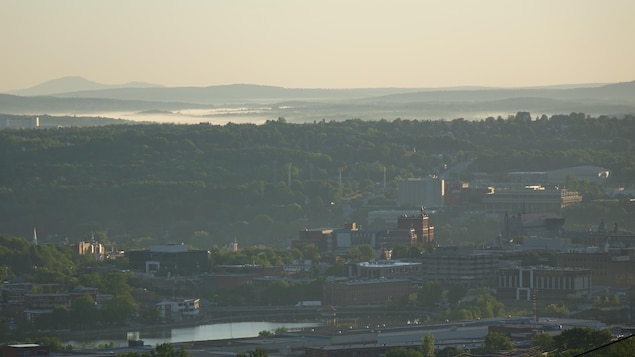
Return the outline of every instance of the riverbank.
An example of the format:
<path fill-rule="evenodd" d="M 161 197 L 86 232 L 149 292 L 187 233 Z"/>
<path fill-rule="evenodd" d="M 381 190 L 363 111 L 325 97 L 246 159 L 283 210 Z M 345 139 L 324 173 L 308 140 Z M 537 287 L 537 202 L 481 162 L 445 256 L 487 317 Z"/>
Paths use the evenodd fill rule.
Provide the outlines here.
<path fill-rule="evenodd" d="M 186 328 L 217 324 L 230 323 L 238 323 L 247 321 L 268 322 L 284 323 L 311 322 L 320 322 L 319 315 L 316 311 L 295 311 L 291 315 L 288 311 L 282 310 L 270 310 L 265 312 L 243 311 L 225 311 L 221 313 L 215 312 L 211 314 L 203 314 L 198 317 L 173 321 L 149 323 L 132 322 L 124 326 L 105 327 L 97 328 L 90 328 L 49 331 L 52 333 L 41 333 L 41 335 L 54 336 L 63 341 L 78 340 L 84 341 L 95 340 L 109 340 L 107 339 L 119 340 L 127 338 L 128 332 L 138 332 L 143 336 L 157 336 L 164 335 L 172 330 Z"/>

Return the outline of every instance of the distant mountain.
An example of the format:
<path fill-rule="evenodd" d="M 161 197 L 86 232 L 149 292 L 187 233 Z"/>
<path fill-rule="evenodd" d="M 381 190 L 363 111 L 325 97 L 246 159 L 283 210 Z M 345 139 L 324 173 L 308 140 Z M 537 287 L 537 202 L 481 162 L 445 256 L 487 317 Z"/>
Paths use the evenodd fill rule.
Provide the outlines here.
<path fill-rule="evenodd" d="M 563 88 L 554 87 L 538 88 L 501 88 L 458 90 L 442 90 L 422 91 L 407 93 L 399 93 L 378 97 L 361 99 L 361 101 L 372 102 L 408 103 L 417 102 L 467 102 L 498 101 L 519 98 L 545 98 L 563 100 L 603 102 L 614 104 L 635 104 L 635 81 L 589 87 L 585 86 L 572 88 L 567 87 Z"/>
<path fill-rule="evenodd" d="M 591 115 L 621 116 L 627 114 L 635 114 L 635 81 L 603 85 L 558 86 L 523 88 L 494 88 L 472 87 L 440 88 L 364 88 L 342 89 L 303 89 L 241 84 L 204 87 L 141 87 L 108 87 L 77 77 L 70 77 L 58 83 L 66 83 L 66 88 L 83 86 L 97 88 L 60 93 L 48 96 L 22 96 L 0 95 L 0 113 L 12 114 L 71 113 L 82 114 L 130 111 L 143 114 L 147 117 L 190 109 L 231 108 L 257 108 L 271 118 L 284 117 L 291 122 L 309 122 L 319 120 L 341 120 L 356 118 L 367 120 L 404 118 L 417 119 L 483 119 L 489 116 L 506 116 L 521 111 L 527 111 L 534 115 L 568 114 L 572 112 L 579 112 Z M 246 116 L 245 111 L 223 111 L 224 118 L 232 120 L 231 112 L 238 116 Z M 204 115 L 219 116 L 221 111 L 210 112 Z"/>
<path fill-rule="evenodd" d="M 212 106 L 187 103 L 163 102 L 142 101 L 134 100 L 118 100 L 98 98 L 61 98 L 50 96 L 44 96 L 30 97 L 5 94 L 0 94 L 0 113 L 5 114 L 41 114 L 45 113 L 54 114 L 75 114 L 90 115 L 91 113 L 120 112 L 159 111 L 166 111 L 177 110 L 185 108 L 196 109 L 205 109 L 212 108 Z"/>
<path fill-rule="evenodd" d="M 95 82 L 86 79 L 80 76 L 69 76 L 51 80 L 50 80 L 29 88 L 13 91 L 10 94 L 25 96 L 39 96 L 52 95 L 70 92 L 98 90 L 110 88 L 138 88 L 157 87 L 158 85 L 140 82 L 132 82 L 124 84 L 114 85 L 108 85 Z"/>
<path fill-rule="evenodd" d="M 325 102 L 332 103 L 338 101 L 356 101 L 360 103 L 372 103 L 379 102 L 394 103 L 429 102 L 497 101 L 515 98 L 546 98 L 573 101 L 577 100 L 606 102 L 612 104 L 635 104 L 635 82 L 628 82 L 606 85 L 582 85 L 578 87 L 562 86 L 522 88 L 489 88 L 479 87 L 431 88 L 363 88 L 341 89 L 309 89 L 240 84 L 200 87 L 159 87 L 137 88 L 108 88 L 61 93 L 55 96 L 69 98 L 101 98 L 125 100 L 160 101 L 221 105 L 243 103 L 269 103 L 289 101 Z"/>
<path fill-rule="evenodd" d="M 218 105 L 242 103 L 268 103 L 289 100 L 318 101 L 346 100 L 385 95 L 421 91 L 426 89 L 414 88 L 370 88 L 348 89 L 316 89 L 290 88 L 245 84 L 234 84 L 203 87 L 168 87 L 136 88 L 114 88 L 78 91 L 57 94 L 58 97 L 91 98 L 126 99 L 153 101 L 171 101 Z"/>

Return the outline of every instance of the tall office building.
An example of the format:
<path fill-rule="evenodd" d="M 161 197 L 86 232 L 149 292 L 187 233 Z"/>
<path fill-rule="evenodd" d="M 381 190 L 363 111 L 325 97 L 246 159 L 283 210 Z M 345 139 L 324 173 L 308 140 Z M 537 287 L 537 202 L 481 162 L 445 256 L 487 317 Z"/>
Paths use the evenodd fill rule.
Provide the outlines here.
<path fill-rule="evenodd" d="M 423 178 L 411 178 L 398 181 L 398 194 L 397 205 L 400 207 L 416 207 L 441 208 L 444 206 L 445 186 L 444 179 L 436 176 L 430 176 Z"/>

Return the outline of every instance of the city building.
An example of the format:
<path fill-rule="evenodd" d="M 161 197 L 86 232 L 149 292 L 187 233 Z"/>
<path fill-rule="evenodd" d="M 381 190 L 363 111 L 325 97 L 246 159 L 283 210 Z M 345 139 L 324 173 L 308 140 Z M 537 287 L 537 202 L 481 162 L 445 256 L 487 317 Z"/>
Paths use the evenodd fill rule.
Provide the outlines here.
<path fill-rule="evenodd" d="M 322 301 L 324 305 L 344 306 L 349 305 L 382 305 L 390 301 L 396 302 L 405 300 L 408 294 L 414 291 L 411 283 L 408 279 L 392 278 L 380 278 L 378 279 L 357 279 L 335 280 L 326 281 L 323 290 L 323 297 Z"/>
<path fill-rule="evenodd" d="M 616 288 L 632 288 L 635 284 L 635 255 L 633 249 L 612 249 L 605 252 L 594 252 L 592 253 L 578 252 L 563 253 L 556 256 L 556 262 L 557 266 L 563 269 L 568 268 L 582 268 L 590 270 L 594 285 Z"/>
<path fill-rule="evenodd" d="M 611 171 L 607 168 L 596 166 L 575 166 L 577 167 L 572 167 L 555 170 L 547 172 L 547 183 L 551 185 L 565 185 L 568 177 L 574 177 L 581 181 L 587 181 L 599 184 L 605 183 L 611 175 Z"/>
<path fill-rule="evenodd" d="M 205 273 L 209 270 L 208 252 L 201 250 L 190 250 L 183 244 L 152 245 L 150 249 L 142 250 L 134 250 L 126 252 L 129 259 L 129 264 L 131 269 L 146 272 L 144 273 L 160 276 L 191 275 Z"/>
<path fill-rule="evenodd" d="M 351 248 L 363 245 L 369 245 L 376 249 L 389 249 L 397 245 L 402 245 L 411 246 L 418 243 L 431 243 L 434 239 L 434 227 L 429 225 L 429 216 L 422 210 L 412 214 L 402 214 L 396 219 L 397 229 L 387 229 L 365 230 L 358 227 L 356 223 L 347 223 L 342 229 L 326 229 L 322 228 L 309 230 L 309 229 L 299 231 L 298 239 L 292 241 L 292 248 L 300 248 L 313 244 L 322 251 L 335 252 L 344 252 Z"/>
<path fill-rule="evenodd" d="M 413 262 L 389 260 L 381 260 L 383 261 L 353 263 L 347 264 L 348 277 L 358 279 L 402 278 L 417 279 L 420 277 L 422 270 L 422 262 Z"/>
<path fill-rule="evenodd" d="M 445 183 L 444 179 L 436 176 L 429 176 L 425 178 L 410 178 L 398 181 L 398 186 L 397 207 L 419 207 L 440 208 L 444 207 Z"/>
<path fill-rule="evenodd" d="M 447 209 L 459 209 L 465 211 L 478 211 L 482 210 L 482 200 L 483 196 L 493 192 L 493 187 L 471 187 L 468 183 L 457 181 L 445 183 L 444 207 Z"/>
<path fill-rule="evenodd" d="M 290 274 L 310 272 L 312 268 L 312 261 L 310 260 L 301 259 L 297 259 L 291 264 L 284 264 L 282 267 L 282 271 L 286 274 Z"/>
<path fill-rule="evenodd" d="M 436 248 L 433 253 L 424 255 L 421 260 L 422 264 L 422 272 L 420 279 L 427 281 L 437 281 L 449 284 L 460 284 L 470 286 L 478 285 L 495 279 L 497 273 L 500 267 L 500 257 L 497 253 L 481 252 L 475 251 L 473 247 L 441 246 Z"/>
<path fill-rule="evenodd" d="M 398 217 L 397 228 L 399 230 L 408 230 L 413 229 L 416 236 L 416 242 L 423 243 L 431 243 L 434 239 L 434 227 L 429 225 L 429 216 L 425 212 L 423 207 L 422 209 L 418 214 L 410 215 L 402 215 Z"/>
<path fill-rule="evenodd" d="M 576 268 L 558 268 L 538 266 L 532 266 L 528 267 L 520 267 L 500 268 L 498 279 L 497 297 L 501 300 L 519 300 L 530 301 L 533 299 L 539 299 L 542 301 L 561 300 L 569 298 L 586 298 L 590 296 L 592 285 L 592 275 L 590 269 Z"/>
<path fill-rule="evenodd" d="M 102 244 L 95 241 L 94 236 L 90 242 L 86 242 L 82 241 L 71 245 L 70 246 L 74 253 L 80 255 L 92 255 L 95 259 L 99 261 L 104 260 L 106 253 L 105 247 Z"/>
<path fill-rule="evenodd" d="M 19 357 L 42 356 L 50 356 L 50 347 L 48 346 L 37 344 L 7 344 L 2 347 L 2 357 Z"/>
<path fill-rule="evenodd" d="M 334 231 L 330 228 L 324 228 L 308 229 L 309 228 L 299 231 L 298 235 L 298 239 L 292 241 L 292 248 L 296 248 L 300 249 L 308 245 L 314 245 L 321 251 L 331 251 L 333 244 L 330 238 L 330 234 Z"/>
<path fill-rule="evenodd" d="M 156 307 L 159 312 L 159 315 L 162 320 L 180 320 L 198 317 L 200 313 L 200 299 L 182 299 L 180 300 L 163 301 L 156 304 Z"/>
<path fill-rule="evenodd" d="M 486 213 L 512 214 L 517 213 L 525 214 L 528 213 L 553 213 L 558 215 L 562 215 L 562 208 L 582 202 L 582 198 L 578 192 L 570 191 L 563 189 L 550 189 L 540 186 L 528 186 L 524 189 L 520 190 L 511 189 L 507 190 L 493 190 L 493 192 L 484 196 L 482 202 Z"/>
<path fill-rule="evenodd" d="M 563 233 L 564 229 L 565 219 L 559 215 L 554 213 L 514 213 L 504 212 L 503 225 L 501 232 L 501 238 L 508 242 L 519 236 L 530 237 L 560 237 Z M 500 246 L 503 242 L 499 242 Z"/>
<path fill-rule="evenodd" d="M 28 117 L 14 116 L 12 117 L 5 117 L 0 119 L 0 129 L 6 128 L 9 129 L 34 129 L 40 127 L 40 117 Z"/>

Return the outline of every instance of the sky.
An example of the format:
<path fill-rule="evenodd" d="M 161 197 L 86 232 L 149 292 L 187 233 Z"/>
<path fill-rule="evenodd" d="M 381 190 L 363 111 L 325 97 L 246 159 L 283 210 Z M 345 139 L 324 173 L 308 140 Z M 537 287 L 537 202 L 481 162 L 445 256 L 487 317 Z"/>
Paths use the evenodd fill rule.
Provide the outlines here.
<path fill-rule="evenodd" d="M 463 86 L 518 87 L 568 84 L 625 82 L 635 80 L 635 0 L 541 0 L 521 1 L 499 0 L 192 0 L 41 0 L 0 0 L 0 92 L 27 88 L 49 80 L 67 76 L 79 76 L 104 84 L 119 84 L 136 81 L 171 86 L 206 86 L 239 83 L 280 86 L 290 88 L 357 88 L 380 87 L 431 88 Z"/>

